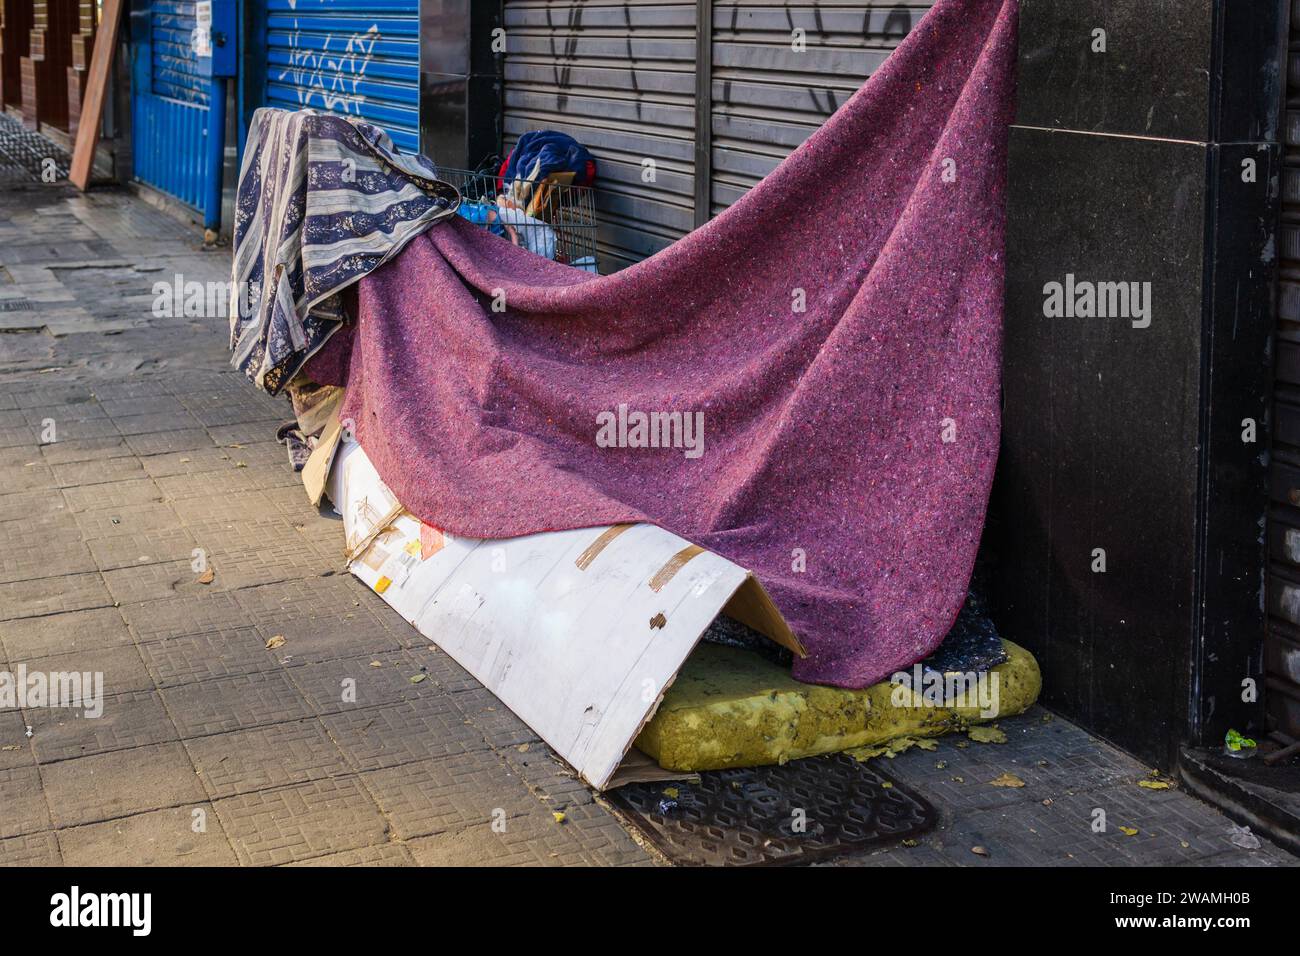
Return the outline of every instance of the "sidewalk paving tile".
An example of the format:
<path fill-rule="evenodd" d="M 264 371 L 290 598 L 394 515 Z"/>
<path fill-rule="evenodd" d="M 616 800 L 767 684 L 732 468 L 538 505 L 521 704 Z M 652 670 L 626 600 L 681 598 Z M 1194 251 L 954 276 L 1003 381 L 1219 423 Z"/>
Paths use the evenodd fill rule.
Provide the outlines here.
<path fill-rule="evenodd" d="M 276 865 L 323 855 L 367 848 L 387 842 L 387 824 L 360 782 L 353 776 L 316 781 L 217 800 L 214 804 L 227 834 L 241 863 L 248 865 Z"/>
<path fill-rule="evenodd" d="M 0 638 L 9 659 L 14 661 L 32 659 L 44 655 L 59 654 L 132 644 L 132 638 L 119 609 L 112 607 L 92 609 L 5 622 L 0 629 Z"/>
<path fill-rule="evenodd" d="M 136 814 L 108 821 L 77 826 L 57 831 L 64 864 L 69 866 L 92 867 L 110 864 L 119 866 L 229 866 L 238 863 L 235 855 L 210 804 L 199 803 Z"/>
<path fill-rule="evenodd" d="M 167 716 L 158 690 L 122 692 L 102 700 L 102 716 L 92 716 L 83 709 L 67 707 L 25 708 L 24 715 L 33 732 L 31 740 L 38 762 L 45 764 L 91 755 L 130 750 L 148 745 L 178 741 L 178 733 Z"/>
<path fill-rule="evenodd" d="M 494 761 L 489 742 L 463 715 L 445 694 L 414 701 L 323 716 L 321 721 L 357 771 L 385 768 L 427 759 L 483 750 Z"/>
<path fill-rule="evenodd" d="M 66 574 L 62 576 L 0 584 L 0 621 L 45 616 L 112 605 L 114 602 L 99 572 Z"/>
<path fill-rule="evenodd" d="M 178 730 L 185 739 L 243 729 L 249 729 L 313 716 L 311 708 L 285 674 L 278 672 L 242 674 L 231 677 L 166 687 L 161 692 Z"/>
<path fill-rule="evenodd" d="M 407 867 L 416 865 L 414 859 L 403 844 L 395 843 L 387 843 L 300 860 L 296 860 L 282 865 L 293 867 Z"/>
<path fill-rule="evenodd" d="M 191 739 L 184 743 L 208 793 L 215 799 L 298 784 L 331 777 L 351 775 L 350 767 L 322 724 L 315 717 Z"/>
<path fill-rule="evenodd" d="M 0 867 L 35 867 L 63 865 L 64 861 L 60 853 L 57 835 L 54 831 L 48 830 L 7 839 L 0 839 Z"/>
<path fill-rule="evenodd" d="M 184 749 L 178 741 L 81 757 L 40 767 L 42 784 L 57 828 L 100 822 L 170 807 L 196 807 L 204 804 L 207 798 Z"/>
<path fill-rule="evenodd" d="M 46 796 L 42 789 L 39 771 L 34 765 L 0 771 L 0 807 L 4 808 L 0 816 L 0 837 L 12 837 L 35 833 L 50 828 L 50 815 L 46 803 Z"/>
<path fill-rule="evenodd" d="M 275 656 L 275 651 L 266 649 L 259 632 L 253 627 L 235 628 L 184 634 L 140 643 L 139 652 L 156 685 L 162 688 L 279 670 L 282 666 Z"/>
<path fill-rule="evenodd" d="M 478 754 L 459 754 L 366 772 L 360 777 L 391 824 L 394 838 L 406 840 L 493 823 L 508 827 L 510 821 L 538 812 L 539 803 L 522 782 L 508 773 L 499 759 L 488 760 Z"/>

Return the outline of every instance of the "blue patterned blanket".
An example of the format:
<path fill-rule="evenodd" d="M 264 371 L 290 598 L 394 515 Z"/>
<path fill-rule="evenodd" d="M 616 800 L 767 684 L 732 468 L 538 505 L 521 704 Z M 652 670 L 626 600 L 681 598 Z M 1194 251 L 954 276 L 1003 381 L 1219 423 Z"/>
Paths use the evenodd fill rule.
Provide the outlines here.
<path fill-rule="evenodd" d="M 236 198 L 230 320 L 232 364 L 268 393 L 279 394 L 301 367 L 342 324 L 344 317 L 339 292 L 392 258 L 415 236 L 455 213 L 461 198 L 454 187 L 438 179 L 436 167 L 422 156 L 400 154 L 388 136 L 377 127 L 336 114 L 307 110 L 291 112 L 265 108 L 256 111 L 251 122 Z"/>

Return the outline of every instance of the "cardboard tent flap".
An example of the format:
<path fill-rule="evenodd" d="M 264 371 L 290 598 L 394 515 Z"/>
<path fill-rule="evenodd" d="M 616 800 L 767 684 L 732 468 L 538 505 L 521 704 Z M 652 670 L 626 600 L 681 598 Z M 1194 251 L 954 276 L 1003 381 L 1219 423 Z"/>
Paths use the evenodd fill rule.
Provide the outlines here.
<path fill-rule="evenodd" d="M 692 649 L 719 613 L 728 613 L 800 655 L 804 650 L 758 581 L 745 569 L 654 525 L 639 524 L 569 530 L 496 540 L 467 539 L 447 534 L 406 513 L 356 441 L 344 441 L 336 447 L 327 492 L 343 516 L 350 570 L 490 690 L 598 790 L 637 778 L 633 772 L 614 778 L 639 731 L 650 718 Z"/>
<path fill-rule="evenodd" d="M 336 450 L 345 433 L 344 424 L 340 421 L 339 414 L 343 395 L 342 390 L 336 390 L 335 394 L 327 405 L 331 407 L 323 431 L 302 472 L 302 478 L 312 505 L 318 506 L 325 495 Z"/>

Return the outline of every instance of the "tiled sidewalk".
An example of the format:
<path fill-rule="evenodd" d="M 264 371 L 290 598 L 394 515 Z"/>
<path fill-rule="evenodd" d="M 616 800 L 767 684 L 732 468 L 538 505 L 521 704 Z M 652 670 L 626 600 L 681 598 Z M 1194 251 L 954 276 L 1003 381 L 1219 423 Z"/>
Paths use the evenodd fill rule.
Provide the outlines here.
<path fill-rule="evenodd" d="M 8 193 L 0 199 L 0 560 L 0 671 L 91 671 L 105 675 L 105 712 L 97 720 L 50 708 L 0 709 L 0 863 L 363 864 L 653 864 L 658 860 L 495 698 L 342 569 L 339 525 L 312 509 L 273 434 L 289 408 L 253 390 L 227 368 L 226 321 L 218 315 L 154 316 L 154 282 L 227 280 L 229 251 L 203 252 L 198 234 L 124 192 L 82 194 L 52 186 Z M 936 752 L 909 751 L 885 767 L 939 806 L 945 826 L 919 842 L 849 862 L 876 864 L 1122 863 L 1275 864 L 1294 860 L 1268 845 L 1248 851 L 1230 843 L 1231 822 L 1189 795 L 1138 788 L 1146 769 L 1065 722 L 1037 711 L 1003 725 L 1011 740 L 1002 746 L 943 741 Z M 1026 780 L 1022 789 L 993 788 L 987 782 L 1008 771 Z M 207 584 L 193 563 L 197 548 L 215 572 Z M 1110 815 L 1107 833 L 1091 832 L 1096 807 Z"/>

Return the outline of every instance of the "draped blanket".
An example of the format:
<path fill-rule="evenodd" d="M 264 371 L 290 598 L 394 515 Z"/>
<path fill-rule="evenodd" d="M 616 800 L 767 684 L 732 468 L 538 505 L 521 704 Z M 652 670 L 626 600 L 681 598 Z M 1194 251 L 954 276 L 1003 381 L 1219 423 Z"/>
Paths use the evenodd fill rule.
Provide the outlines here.
<path fill-rule="evenodd" d="M 389 136 L 379 128 L 331 113 L 261 108 L 252 116 L 235 203 L 233 285 L 230 310 L 232 363 L 261 388 L 277 395 L 309 357 L 338 329 L 343 319 L 340 292 L 398 253 L 408 241 L 456 210 L 460 197 L 452 186 L 437 179 L 433 165 L 421 156 L 399 155 Z"/>
<path fill-rule="evenodd" d="M 849 687 L 867 686 L 926 656 L 941 642 L 962 605 L 981 533 L 999 442 L 1005 150 L 1014 97 L 1016 0 L 941 0 L 876 74 L 812 137 L 732 208 L 666 250 L 617 274 L 597 277 L 544 260 L 455 217 L 425 233 L 359 283 L 356 322 L 305 366 L 315 381 L 348 387 L 343 413 L 386 483 L 416 516 L 454 534 L 490 538 L 624 522 L 654 522 L 757 573 L 810 651 L 794 668 L 798 679 Z"/>

